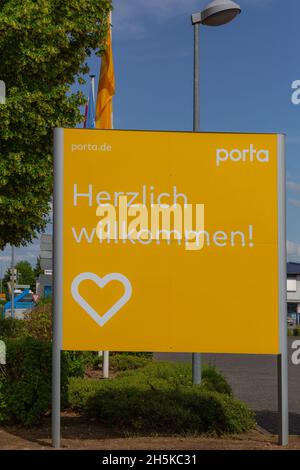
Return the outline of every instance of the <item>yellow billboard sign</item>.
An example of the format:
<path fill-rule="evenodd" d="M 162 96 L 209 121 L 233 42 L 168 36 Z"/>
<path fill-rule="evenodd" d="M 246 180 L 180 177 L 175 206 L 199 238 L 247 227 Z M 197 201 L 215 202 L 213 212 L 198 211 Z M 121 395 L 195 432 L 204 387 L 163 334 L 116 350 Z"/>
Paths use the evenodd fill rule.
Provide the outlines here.
<path fill-rule="evenodd" d="M 153 351 L 278 354 L 280 350 L 280 274 L 280 232 L 278 211 L 280 206 L 278 186 L 282 136 L 250 134 L 223 134 L 57 129 L 55 134 L 56 148 L 56 232 L 55 293 L 62 317 L 61 347 L 65 350 L 94 350 Z"/>

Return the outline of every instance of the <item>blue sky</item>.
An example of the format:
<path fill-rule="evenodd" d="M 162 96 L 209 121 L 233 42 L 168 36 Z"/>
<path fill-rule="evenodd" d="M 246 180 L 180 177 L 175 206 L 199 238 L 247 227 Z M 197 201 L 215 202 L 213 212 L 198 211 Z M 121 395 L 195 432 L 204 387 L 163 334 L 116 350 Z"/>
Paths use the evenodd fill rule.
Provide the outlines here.
<path fill-rule="evenodd" d="M 239 0 L 243 13 L 233 22 L 222 27 L 214 28 L 202 27 L 200 38 L 201 92 L 201 131 L 282 132 L 287 133 L 287 162 L 288 200 L 287 212 L 288 232 L 288 255 L 290 260 L 300 261 L 300 107 L 291 103 L 291 83 L 300 78 L 299 46 L 300 40 L 299 20 L 300 14 L 300 0 Z M 193 34 L 190 18 L 191 13 L 199 11 L 208 1 L 182 0 L 115 0 L 113 18 L 113 41 L 117 88 L 114 104 L 115 128 L 131 129 L 192 130 L 192 100 Z M 17 250 L 17 259 L 26 259 L 34 263 L 39 250 L 38 241 L 32 246 Z M 9 262 L 9 250 L 0 253 L 0 275 Z M 91 73 L 99 74 L 100 60 L 94 56 L 90 61 Z M 83 89 L 87 95 L 87 85 Z"/>

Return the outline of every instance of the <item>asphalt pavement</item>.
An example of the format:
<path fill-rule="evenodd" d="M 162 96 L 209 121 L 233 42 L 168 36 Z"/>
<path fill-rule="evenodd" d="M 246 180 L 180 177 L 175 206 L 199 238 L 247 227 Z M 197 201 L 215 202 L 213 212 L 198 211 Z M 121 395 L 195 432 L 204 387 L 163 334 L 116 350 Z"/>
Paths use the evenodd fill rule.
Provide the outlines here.
<path fill-rule="evenodd" d="M 278 430 L 277 395 L 277 359 L 275 356 L 255 355 L 234 355 L 212 354 L 203 354 L 203 363 L 215 365 L 224 374 L 231 386 L 236 397 L 248 404 L 256 413 L 258 424 L 267 431 L 276 434 Z M 294 365 L 291 360 L 292 351 L 291 346 L 293 341 L 298 339 L 295 337 L 288 337 L 289 351 L 289 404 L 290 434 L 300 435 L 300 365 Z M 155 359 L 166 360 L 190 363 L 193 355 L 184 353 L 155 353 Z"/>

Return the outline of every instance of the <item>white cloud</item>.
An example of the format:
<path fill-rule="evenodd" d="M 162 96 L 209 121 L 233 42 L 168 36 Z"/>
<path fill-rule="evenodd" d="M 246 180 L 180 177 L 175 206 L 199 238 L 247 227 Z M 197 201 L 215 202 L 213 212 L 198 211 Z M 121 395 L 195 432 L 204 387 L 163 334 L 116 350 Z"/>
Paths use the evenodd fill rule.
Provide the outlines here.
<path fill-rule="evenodd" d="M 295 207 L 300 208 L 300 200 L 296 199 L 288 199 L 288 204 L 289 204 Z"/>
<path fill-rule="evenodd" d="M 39 255 L 40 249 L 40 243 L 37 239 L 34 243 L 29 245 L 25 247 L 15 248 L 15 263 L 22 261 L 27 261 L 35 267 L 36 260 Z M 11 263 L 11 249 L 8 245 L 3 251 L 0 251 L 0 277 L 4 274 Z"/>
<path fill-rule="evenodd" d="M 126 35 L 136 35 L 146 32 L 147 28 L 146 24 L 148 20 L 153 20 L 157 23 L 185 14 L 188 16 L 199 9 L 199 1 L 195 0 L 115 0 L 112 21 L 115 31 Z"/>
<path fill-rule="evenodd" d="M 113 16 L 113 24 L 116 32 L 121 33 L 126 36 L 133 35 L 138 35 L 147 32 L 147 21 L 150 20 L 160 23 L 184 15 L 188 19 L 191 14 L 202 10 L 202 8 L 210 2 L 207 0 L 113 0 L 114 7 Z M 256 7 L 254 8 L 270 6 L 274 0 L 241 0 L 236 2 L 245 8 Z"/>
<path fill-rule="evenodd" d="M 300 262 L 300 244 L 287 240 L 287 253 L 288 259 L 289 261 Z"/>
<path fill-rule="evenodd" d="M 287 189 L 297 192 L 299 192 L 300 194 L 300 184 L 290 181 L 288 181 L 287 184 Z"/>
<path fill-rule="evenodd" d="M 287 184 L 287 189 L 296 193 L 300 193 L 300 184 L 292 181 L 288 181 Z M 288 204 L 298 208 L 300 208 L 300 199 L 290 198 L 288 200 Z"/>

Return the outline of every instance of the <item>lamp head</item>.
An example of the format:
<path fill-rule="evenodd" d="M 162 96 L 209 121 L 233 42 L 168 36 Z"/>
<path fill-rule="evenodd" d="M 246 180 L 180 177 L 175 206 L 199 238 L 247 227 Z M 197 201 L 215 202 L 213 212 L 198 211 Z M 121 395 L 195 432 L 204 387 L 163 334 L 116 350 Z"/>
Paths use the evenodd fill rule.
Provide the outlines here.
<path fill-rule="evenodd" d="M 239 5 L 233 1 L 229 0 L 213 0 L 202 10 L 201 15 L 201 23 L 208 26 L 220 26 L 230 22 L 239 14 L 241 13 L 241 9 Z"/>

